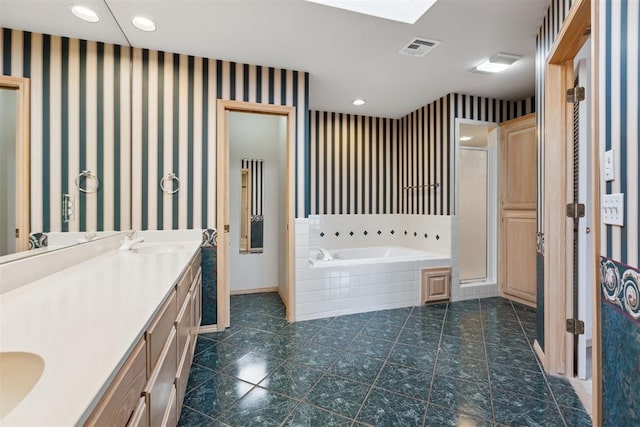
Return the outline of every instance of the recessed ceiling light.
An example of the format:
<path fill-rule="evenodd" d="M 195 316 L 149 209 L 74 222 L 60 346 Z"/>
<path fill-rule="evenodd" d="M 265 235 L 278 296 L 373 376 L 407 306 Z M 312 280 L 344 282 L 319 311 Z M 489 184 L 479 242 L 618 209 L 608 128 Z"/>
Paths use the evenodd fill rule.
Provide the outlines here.
<path fill-rule="evenodd" d="M 414 24 L 437 0 L 395 0 L 391 1 L 369 0 L 361 0 L 357 1 L 349 0 L 306 0 L 308 1 L 332 7 L 377 17 L 396 21 L 410 24 Z"/>
<path fill-rule="evenodd" d="M 471 136 L 461 136 L 460 139 L 460 141 L 468 141 L 474 138 Z"/>
<path fill-rule="evenodd" d="M 95 23 L 99 21 L 100 19 L 97 13 L 91 9 L 85 6 L 79 5 L 72 5 L 70 8 L 71 12 L 78 18 L 83 20 L 87 22 Z"/>
<path fill-rule="evenodd" d="M 362 99 L 356 99 L 351 103 L 356 106 L 361 106 L 365 104 L 366 102 L 366 100 Z"/>
<path fill-rule="evenodd" d="M 471 70 L 475 72 L 488 73 L 498 73 L 504 71 L 517 61 L 521 56 L 512 54 L 498 53 Z"/>
<path fill-rule="evenodd" d="M 147 32 L 152 32 L 157 30 L 157 24 L 150 19 L 142 16 L 134 16 L 131 21 L 134 26 L 140 30 Z"/>

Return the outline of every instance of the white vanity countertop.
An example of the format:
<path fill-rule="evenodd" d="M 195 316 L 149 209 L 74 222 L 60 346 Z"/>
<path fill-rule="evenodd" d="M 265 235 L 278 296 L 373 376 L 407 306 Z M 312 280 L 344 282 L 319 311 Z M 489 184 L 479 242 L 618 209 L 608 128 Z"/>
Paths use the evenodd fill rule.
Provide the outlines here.
<path fill-rule="evenodd" d="M 140 253 L 113 250 L 72 267 L 0 295 L 0 352 L 18 351 L 35 353 L 44 359 L 45 365 L 42 376 L 24 400 L 0 421 L 0 425 L 76 425 L 84 421 L 133 347 L 138 341 L 154 314 L 200 246 L 200 240 L 169 242 L 182 247 L 169 253 Z M 144 243 L 140 246 L 164 243 Z"/>

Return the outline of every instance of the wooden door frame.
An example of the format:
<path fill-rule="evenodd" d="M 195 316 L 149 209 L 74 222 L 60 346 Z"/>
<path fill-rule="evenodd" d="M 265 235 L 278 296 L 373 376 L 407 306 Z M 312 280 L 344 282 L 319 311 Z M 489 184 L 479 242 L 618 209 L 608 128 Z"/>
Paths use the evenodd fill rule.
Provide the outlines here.
<path fill-rule="evenodd" d="M 30 81 L 26 78 L 7 76 L 0 76 L 0 88 L 12 89 L 17 91 L 17 113 L 16 136 L 16 204 L 15 208 L 16 218 L 16 227 L 19 231 L 19 235 L 16 239 L 16 252 L 29 250 L 30 216 Z"/>
<path fill-rule="evenodd" d="M 216 160 L 217 170 L 217 217 L 216 225 L 218 230 L 217 241 L 217 317 L 216 330 L 223 330 L 230 325 L 229 246 L 229 135 L 228 112 L 237 112 L 267 114 L 285 117 L 287 121 L 286 166 L 286 228 L 285 251 L 286 291 L 283 297 L 286 308 L 286 319 L 291 322 L 295 319 L 295 309 L 294 240 L 295 236 L 294 219 L 295 187 L 295 141 L 296 111 L 295 107 L 266 104 L 262 104 L 218 99 L 217 104 L 217 156 Z"/>
<path fill-rule="evenodd" d="M 572 196 L 572 173 L 569 149 L 572 133 L 573 111 L 565 99 L 566 89 L 573 86 L 573 60 L 591 32 L 591 91 L 592 95 L 591 132 L 591 198 L 594 203 L 586 208 L 591 210 L 593 221 L 593 278 L 592 282 L 593 310 L 592 370 L 593 386 L 593 421 L 596 426 L 601 424 L 601 357 L 600 322 L 599 259 L 600 249 L 599 122 L 598 95 L 599 61 L 598 0 L 576 0 L 567 17 L 546 60 L 546 71 L 544 83 L 544 117 L 543 126 L 545 151 L 544 174 L 546 185 L 544 189 L 544 228 L 545 244 L 544 287 L 545 347 L 543 355 L 539 346 L 535 346 L 547 372 L 573 376 L 573 337 L 565 331 L 565 320 L 573 316 L 572 274 L 572 250 L 573 220 L 566 216 L 566 203 Z M 564 187 L 552 183 L 565 183 Z"/>

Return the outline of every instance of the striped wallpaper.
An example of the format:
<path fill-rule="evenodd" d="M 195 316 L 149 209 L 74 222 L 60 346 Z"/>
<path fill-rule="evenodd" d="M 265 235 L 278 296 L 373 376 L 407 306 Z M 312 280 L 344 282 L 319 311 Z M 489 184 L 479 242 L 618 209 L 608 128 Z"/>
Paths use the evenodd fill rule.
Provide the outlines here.
<path fill-rule="evenodd" d="M 130 228 L 130 113 L 129 92 L 130 48 L 0 28 L 0 69 L 2 74 L 30 78 L 31 88 L 31 231 L 121 230 Z M 82 170 L 90 170 L 100 178 L 100 190 L 92 194 L 80 193 L 75 187 L 75 179 Z M 76 204 L 75 216 L 70 223 L 62 223 L 61 202 L 63 193 L 73 194 Z"/>
<path fill-rule="evenodd" d="M 467 95 L 449 94 L 399 119 L 388 119 L 315 111 L 311 113 L 311 214 L 368 214 L 395 213 L 452 215 L 453 211 L 453 190 L 451 184 L 454 174 L 450 153 L 454 136 L 455 117 L 494 122 L 500 122 L 531 113 L 535 108 L 534 98 L 513 102 Z M 404 188 L 438 183 L 438 189 L 406 189 Z"/>
<path fill-rule="evenodd" d="M 2 74 L 31 78 L 31 230 L 44 231 L 203 228 L 214 227 L 216 222 L 216 158 L 216 99 L 226 99 L 295 106 L 297 110 L 296 133 L 296 217 L 309 213 L 309 156 L 308 73 L 194 57 L 0 28 L 0 68 Z M 74 179 L 84 169 L 93 171 L 101 181 L 99 192 L 85 195 L 75 189 Z M 174 195 L 163 194 L 159 186 L 160 178 L 173 171 L 181 181 L 180 191 Z M 76 201 L 76 214 L 70 223 L 62 223 L 61 200 L 64 193 L 71 193 Z"/>
<path fill-rule="evenodd" d="M 135 229 L 175 229 L 216 227 L 216 99 L 235 100 L 257 103 L 287 105 L 296 107 L 296 217 L 303 216 L 308 212 L 307 186 L 309 181 L 304 165 L 308 163 L 308 74 L 300 72 L 134 48 L 132 56 L 133 84 L 132 93 L 132 222 Z M 170 172 L 176 173 L 181 182 L 181 190 L 173 195 L 163 194 L 158 186 L 160 178 Z"/>
<path fill-rule="evenodd" d="M 544 124 L 544 116 L 543 112 L 544 98 L 544 85 L 546 61 L 547 56 L 550 51 L 564 21 L 570 10 L 573 0 L 551 0 L 550 5 L 539 29 L 536 38 L 535 70 L 536 88 L 536 109 L 539 113 L 536 118 L 537 124 L 537 137 L 538 141 L 537 148 L 537 168 L 538 172 L 537 177 L 537 198 L 537 230 L 539 236 L 544 236 L 544 215 L 543 215 L 545 203 L 543 196 L 544 190 L 544 171 L 543 167 L 545 158 L 544 141 L 544 135 L 542 131 Z M 539 242 L 538 249 L 544 253 L 542 244 Z"/>
<path fill-rule="evenodd" d="M 251 183 L 250 190 L 251 188 L 251 211 L 250 213 L 251 217 L 256 216 L 263 216 L 263 160 L 249 159 L 241 159 L 241 169 L 249 169 L 249 175 Z"/>
<path fill-rule="evenodd" d="M 615 149 L 616 180 L 606 183 L 601 194 L 625 193 L 624 227 L 606 225 L 603 229 L 601 254 L 623 264 L 636 267 L 640 266 L 640 252 L 638 246 L 640 240 L 639 225 L 640 198 L 638 194 L 640 186 L 640 175 L 638 168 L 640 162 L 639 133 L 640 110 L 638 104 L 640 100 L 640 54 L 640 7 L 638 1 L 601 1 L 600 18 L 600 57 L 599 106 L 601 121 L 599 138 L 602 151 Z"/>
<path fill-rule="evenodd" d="M 601 194 L 625 192 L 625 227 L 605 226 L 603 231 L 601 255 L 632 266 L 640 266 L 638 214 L 640 207 L 638 192 L 639 179 L 638 168 L 640 161 L 638 149 L 638 103 L 640 95 L 638 91 L 638 64 L 637 59 L 639 42 L 638 25 L 638 1 L 617 0 L 613 1 L 601 1 L 600 22 L 600 91 L 599 96 L 601 121 L 599 138 L 602 150 L 616 149 L 617 178 L 612 182 L 606 182 Z M 552 46 L 573 2 L 569 0 L 553 0 L 539 30 L 536 40 L 536 89 L 537 109 L 542 112 L 544 100 L 544 74 L 546 57 Z M 544 207 L 543 193 L 545 184 L 543 179 L 544 149 L 544 134 L 538 131 L 538 232 L 544 231 L 543 215 Z M 543 114 L 538 114 L 538 130 L 544 129 Z"/>
<path fill-rule="evenodd" d="M 398 120 L 313 111 L 310 116 L 311 147 L 310 151 L 311 199 L 311 214 L 398 213 L 397 173 L 398 163 Z"/>

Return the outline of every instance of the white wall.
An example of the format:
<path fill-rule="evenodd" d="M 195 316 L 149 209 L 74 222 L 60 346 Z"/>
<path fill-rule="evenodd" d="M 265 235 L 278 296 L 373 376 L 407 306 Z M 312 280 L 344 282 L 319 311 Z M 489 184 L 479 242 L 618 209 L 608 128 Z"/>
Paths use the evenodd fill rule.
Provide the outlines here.
<path fill-rule="evenodd" d="M 286 138 L 282 131 L 287 118 L 260 114 L 231 112 L 229 116 L 229 142 L 230 206 L 230 288 L 232 292 L 279 286 L 285 277 L 281 276 L 284 250 L 284 234 L 283 227 L 285 214 L 284 193 L 283 185 L 286 172 L 286 164 L 284 160 L 286 145 Z M 242 158 L 264 160 L 263 178 L 264 248 L 263 253 L 239 254 L 240 207 L 240 171 Z"/>
<path fill-rule="evenodd" d="M 16 149 L 17 91 L 13 90 L 0 89 L 0 142 L 0 201 L 2 201 L 0 212 L 0 255 L 5 255 L 15 252 L 15 230 L 16 226 L 15 207 L 16 193 L 15 195 L 16 179 Z"/>

